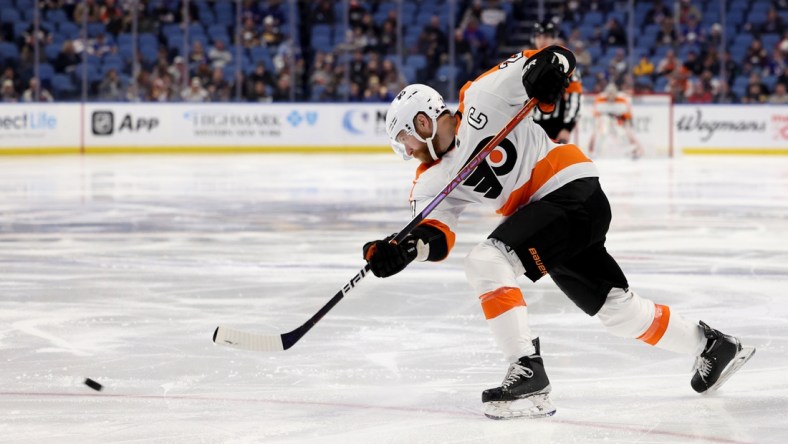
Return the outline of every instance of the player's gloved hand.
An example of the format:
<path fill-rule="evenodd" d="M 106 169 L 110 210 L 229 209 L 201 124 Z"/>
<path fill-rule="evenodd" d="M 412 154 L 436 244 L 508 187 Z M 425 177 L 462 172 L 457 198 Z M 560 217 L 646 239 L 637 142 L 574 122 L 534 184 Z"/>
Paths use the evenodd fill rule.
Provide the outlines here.
<path fill-rule="evenodd" d="M 396 274 L 406 268 L 408 264 L 416 258 L 418 253 L 417 246 L 418 239 L 414 237 L 410 236 L 399 244 L 393 244 L 389 241 L 395 237 L 396 233 L 382 240 L 378 240 L 366 243 L 363 248 L 363 256 L 370 266 L 371 270 L 375 276 L 383 278 Z"/>
<path fill-rule="evenodd" d="M 575 68 L 576 61 L 572 52 L 565 48 L 556 45 L 552 45 L 543 49 L 526 60 L 522 78 L 522 82 L 529 97 L 539 99 L 539 109 L 547 114 L 554 110 L 554 104 L 560 100 L 569 84 L 571 75 Z"/>

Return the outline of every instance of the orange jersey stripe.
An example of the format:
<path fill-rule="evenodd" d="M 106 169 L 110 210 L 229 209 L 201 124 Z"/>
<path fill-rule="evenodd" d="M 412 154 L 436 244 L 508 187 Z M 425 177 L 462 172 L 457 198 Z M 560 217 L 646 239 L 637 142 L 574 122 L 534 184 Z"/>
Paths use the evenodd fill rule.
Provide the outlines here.
<path fill-rule="evenodd" d="M 578 81 L 572 81 L 567 88 L 565 92 L 568 93 L 582 93 L 583 91 L 582 87 L 582 83 Z"/>
<path fill-rule="evenodd" d="M 455 243 L 456 238 L 455 234 L 449 227 L 449 226 L 435 219 L 425 219 L 418 225 L 427 225 L 438 229 L 445 235 L 447 244 L 447 251 L 451 251 Z"/>
<path fill-rule="evenodd" d="M 670 307 L 657 304 L 655 304 L 655 312 L 653 321 L 645 333 L 638 337 L 637 339 L 652 345 L 657 344 L 663 336 L 668 326 L 670 318 Z"/>
<path fill-rule="evenodd" d="M 528 181 L 520 187 L 512 192 L 506 202 L 497 212 L 504 216 L 508 216 L 512 214 L 521 206 L 527 203 L 536 191 L 540 189 L 547 181 L 560 171 L 567 167 L 578 163 L 587 162 L 591 162 L 576 145 L 570 144 L 559 146 L 550 151 L 544 158 L 537 162 Z"/>
<path fill-rule="evenodd" d="M 520 306 L 526 306 L 521 290 L 514 287 L 502 287 L 479 296 L 484 314 L 486 319 L 493 319 L 511 309 Z"/>

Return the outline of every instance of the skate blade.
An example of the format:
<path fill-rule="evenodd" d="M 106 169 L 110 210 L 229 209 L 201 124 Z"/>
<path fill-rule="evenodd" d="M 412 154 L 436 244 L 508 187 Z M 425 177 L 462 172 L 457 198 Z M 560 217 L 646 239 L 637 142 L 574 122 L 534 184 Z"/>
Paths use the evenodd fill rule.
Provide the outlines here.
<path fill-rule="evenodd" d="M 707 394 L 717 390 L 721 386 L 749 360 L 754 354 L 756 350 L 754 347 L 743 347 L 737 354 L 725 370 L 722 372 L 720 377 L 715 384 L 710 387 L 703 394 Z"/>
<path fill-rule="evenodd" d="M 492 419 L 499 420 L 523 418 L 530 419 L 548 417 L 555 414 L 556 409 L 552 404 L 547 394 L 536 395 L 512 401 L 492 401 L 484 403 L 483 410 L 485 416 Z"/>

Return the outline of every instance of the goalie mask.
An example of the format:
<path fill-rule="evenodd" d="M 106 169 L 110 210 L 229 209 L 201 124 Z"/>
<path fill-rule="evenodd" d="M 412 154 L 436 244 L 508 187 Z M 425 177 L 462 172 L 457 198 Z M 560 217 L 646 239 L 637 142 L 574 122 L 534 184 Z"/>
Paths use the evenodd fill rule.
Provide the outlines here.
<path fill-rule="evenodd" d="M 405 146 L 396 140 L 399 134 L 404 130 L 406 134 L 414 136 L 418 140 L 427 144 L 431 156 L 434 160 L 438 160 L 432 142 L 437 130 L 437 118 L 448 110 L 441 95 L 431 87 L 421 84 L 413 84 L 404 88 L 391 103 L 386 116 L 386 130 L 393 150 L 406 160 L 412 158 L 406 152 Z M 432 120 L 432 134 L 429 138 L 425 139 L 418 134 L 415 127 L 414 120 L 418 113 L 423 113 Z"/>

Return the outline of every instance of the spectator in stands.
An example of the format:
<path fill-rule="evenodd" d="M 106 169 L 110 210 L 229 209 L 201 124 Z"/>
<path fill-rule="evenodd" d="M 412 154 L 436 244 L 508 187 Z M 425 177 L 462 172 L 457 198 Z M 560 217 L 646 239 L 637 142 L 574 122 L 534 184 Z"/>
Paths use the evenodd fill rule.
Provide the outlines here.
<path fill-rule="evenodd" d="M 703 70 L 708 70 L 714 73 L 718 73 L 720 70 L 720 64 L 717 49 L 716 47 L 711 47 L 707 49 L 705 56 L 702 61 L 702 66 Z"/>
<path fill-rule="evenodd" d="M 360 3 L 358 0 L 349 0 L 348 7 L 348 13 L 347 11 L 349 26 L 351 28 L 361 28 L 363 34 L 363 28 L 362 24 L 364 16 L 367 12 L 365 8 Z"/>
<path fill-rule="evenodd" d="M 785 32 L 786 28 L 782 18 L 778 13 L 778 12 L 774 5 L 772 5 L 767 13 L 766 21 L 759 26 L 757 31 L 761 34 L 776 34 L 781 35 Z"/>
<path fill-rule="evenodd" d="M 423 29 L 419 37 L 418 45 L 420 54 L 424 54 L 427 58 L 428 64 L 427 70 L 430 77 L 436 72 L 440 62 L 441 56 L 447 51 L 448 43 L 446 35 L 441 28 L 439 15 L 432 15 L 430 21 Z"/>
<path fill-rule="evenodd" d="M 659 30 L 657 34 L 656 43 L 658 45 L 663 45 L 672 46 L 678 42 L 678 36 L 672 17 L 665 17 L 662 21 Z"/>
<path fill-rule="evenodd" d="M 686 59 L 682 65 L 683 69 L 690 73 L 692 75 L 696 76 L 700 75 L 703 71 L 703 64 L 701 60 L 699 60 L 697 53 L 694 51 L 688 51 Z"/>
<path fill-rule="evenodd" d="M 695 15 L 690 15 L 685 22 L 680 25 L 680 38 L 679 36 L 680 43 L 685 44 L 701 43 L 705 42 L 706 37 L 706 33 L 699 20 Z"/>
<path fill-rule="evenodd" d="M 691 0 L 680 0 L 678 13 L 680 25 L 685 25 L 689 23 L 693 18 L 696 22 L 700 22 L 702 18 L 702 15 L 700 11 L 696 6 L 692 4 Z"/>
<path fill-rule="evenodd" d="M 477 26 L 481 19 L 482 8 L 482 4 L 481 0 L 473 0 L 469 7 L 466 8 L 461 19 L 459 24 L 459 28 L 464 30 L 469 24 L 473 20 L 476 22 Z"/>
<path fill-rule="evenodd" d="M 592 58 L 590 53 L 586 47 L 585 43 L 581 40 L 576 40 L 569 44 L 570 49 L 574 52 L 576 59 L 577 66 L 581 68 L 585 68 L 589 66 L 593 63 Z"/>
<path fill-rule="evenodd" d="M 705 39 L 704 44 L 704 49 L 719 48 L 721 44 L 723 39 L 722 34 L 722 26 L 718 23 L 714 23 L 711 27 L 709 32 Z"/>
<path fill-rule="evenodd" d="M 183 57 L 177 55 L 173 60 L 173 65 L 168 68 L 167 72 L 172 80 L 172 84 L 178 85 L 182 84 L 184 77 L 188 77 L 188 69 L 184 61 Z"/>
<path fill-rule="evenodd" d="M 712 95 L 716 95 L 722 82 L 717 78 L 716 78 L 711 70 L 705 70 L 700 74 L 699 80 L 707 90 L 711 92 Z"/>
<path fill-rule="evenodd" d="M 68 40 L 63 43 L 63 44 L 55 62 L 54 67 L 57 72 L 65 74 L 71 74 L 75 72 L 77 66 L 81 61 L 80 57 L 77 54 L 72 41 Z"/>
<path fill-rule="evenodd" d="M 23 51 L 27 48 L 32 54 L 35 43 L 35 36 L 37 35 L 39 46 L 42 48 L 52 43 L 53 39 L 52 29 L 50 28 L 50 24 L 44 22 L 39 24 L 38 34 L 36 34 L 35 28 L 33 23 L 27 26 L 21 37 L 22 41 Z"/>
<path fill-rule="evenodd" d="M 392 54 L 396 54 L 397 50 L 397 34 L 395 24 L 387 20 L 382 24 L 378 42 L 378 46 L 375 50 L 375 52 L 385 55 Z"/>
<path fill-rule="evenodd" d="M 610 18 L 606 23 L 605 27 L 606 31 L 606 36 L 605 41 L 607 46 L 622 46 L 626 45 L 627 41 L 626 33 L 624 29 L 616 18 Z"/>
<path fill-rule="evenodd" d="M 87 9 L 87 22 L 90 23 L 100 22 L 100 15 L 101 11 L 95 0 L 84 0 L 77 3 L 74 9 L 73 18 L 74 23 L 83 23 L 83 16 L 85 13 L 85 9 Z"/>
<path fill-rule="evenodd" d="M 274 89 L 273 100 L 276 102 L 285 101 L 289 101 L 291 96 L 291 75 L 285 74 L 278 76 L 276 88 Z"/>
<path fill-rule="evenodd" d="M 262 43 L 270 47 L 275 47 L 282 43 L 284 37 L 274 16 L 269 15 L 264 18 L 263 23 L 263 29 L 261 35 L 261 43 Z"/>
<path fill-rule="evenodd" d="M 761 76 L 758 72 L 754 72 L 750 74 L 748 85 L 748 90 L 747 95 L 751 99 L 755 97 L 768 96 L 770 91 L 768 87 L 763 82 Z"/>
<path fill-rule="evenodd" d="M 786 72 L 788 69 L 788 38 L 779 43 L 775 49 L 773 57 L 770 59 L 767 72 L 773 75 L 779 75 Z"/>
<path fill-rule="evenodd" d="M 2 80 L 2 85 L 0 88 L 0 101 L 5 103 L 18 102 L 17 93 L 14 87 L 13 81 L 9 79 Z"/>
<path fill-rule="evenodd" d="M 146 70 L 141 70 L 137 75 L 136 79 L 132 80 L 132 81 L 128 88 L 126 97 L 128 101 L 135 102 L 145 101 L 150 95 L 150 91 L 152 87 L 151 75 Z"/>
<path fill-rule="evenodd" d="M 645 24 L 655 24 L 660 25 L 664 19 L 664 18 L 673 16 L 671 10 L 666 6 L 662 4 L 662 0 L 654 0 L 653 5 L 647 12 L 645 18 Z"/>
<path fill-rule="evenodd" d="M 671 95 L 672 99 L 674 103 L 686 103 L 685 86 L 686 80 L 682 80 L 680 73 L 674 73 L 669 79 L 666 88 L 666 92 Z"/>
<path fill-rule="evenodd" d="M 717 93 L 715 94 L 712 102 L 719 104 L 732 104 L 739 103 L 739 99 L 737 95 L 730 90 L 730 86 L 725 82 L 720 82 Z"/>
<path fill-rule="evenodd" d="M 38 87 L 38 81 L 36 77 L 32 77 L 29 81 L 29 88 L 24 91 L 21 98 L 21 102 L 35 102 L 35 92 Z M 50 92 L 44 88 L 40 88 L 39 93 L 39 102 L 53 102 L 54 100 Z"/>
<path fill-rule="evenodd" d="M 329 0 L 321 0 L 314 9 L 310 20 L 312 24 L 334 24 L 336 20 L 334 13 L 333 3 Z"/>
<path fill-rule="evenodd" d="M 721 53 L 720 60 L 721 68 L 725 71 L 727 78 L 732 79 L 736 77 L 741 73 L 741 69 L 738 63 L 734 60 L 729 52 L 726 51 Z"/>
<path fill-rule="evenodd" d="M 241 13 L 242 20 L 249 19 L 256 23 L 260 22 L 261 18 L 265 16 L 262 11 L 258 2 L 254 0 L 242 0 Z"/>
<path fill-rule="evenodd" d="M 473 60 L 473 70 L 486 68 L 489 63 L 487 59 L 491 45 L 484 33 L 480 30 L 478 21 L 474 18 L 471 18 L 468 23 L 463 32 L 463 39 L 469 47 Z"/>
<path fill-rule="evenodd" d="M 275 84 L 275 81 L 273 76 L 267 69 L 263 62 L 258 62 L 255 66 L 254 70 L 249 76 L 247 82 L 247 91 L 251 91 L 255 89 L 255 84 L 258 82 L 262 82 L 265 88 L 273 88 Z"/>
<path fill-rule="evenodd" d="M 691 80 L 687 98 L 687 103 L 700 104 L 705 104 L 712 103 L 713 99 L 712 93 L 705 83 L 699 79 Z"/>
<path fill-rule="evenodd" d="M 628 72 L 629 68 L 628 62 L 624 48 L 618 48 L 609 63 L 609 71 L 613 76 L 612 78 L 615 83 L 620 84 L 623 80 L 624 75 Z"/>
<path fill-rule="evenodd" d="M 190 82 L 190 85 L 181 92 L 181 97 L 184 102 L 205 102 L 209 101 L 209 94 L 207 90 L 202 86 L 202 82 L 199 77 L 193 77 Z"/>
<path fill-rule="evenodd" d="M 204 61 L 197 65 L 197 66 L 192 75 L 201 79 L 202 85 L 206 86 L 206 85 L 210 84 L 213 75 L 213 71 L 207 61 Z"/>
<path fill-rule="evenodd" d="M 310 85 L 316 85 L 324 87 L 332 83 L 334 79 L 333 73 L 334 69 L 333 62 L 333 55 L 321 52 L 317 52 L 314 60 L 312 73 L 310 76 Z"/>
<path fill-rule="evenodd" d="M 752 65 L 757 68 L 763 68 L 767 65 L 769 58 L 767 50 L 763 48 L 761 40 L 757 38 L 754 38 L 751 43 L 748 49 L 744 60 Z"/>
<path fill-rule="evenodd" d="M 225 101 L 229 97 L 230 83 L 224 76 L 224 72 L 222 68 L 214 68 L 209 83 L 207 83 L 207 90 L 210 96 L 210 101 L 217 102 Z"/>
<path fill-rule="evenodd" d="M 3 70 L 2 76 L 0 79 L 0 83 L 10 82 L 15 92 L 21 90 L 21 82 L 12 66 L 6 66 Z"/>
<path fill-rule="evenodd" d="M 647 55 L 643 54 L 640 59 L 637 65 L 633 68 L 633 72 L 634 76 L 639 77 L 650 77 L 654 74 L 655 68 L 654 64 L 650 60 Z"/>
<path fill-rule="evenodd" d="M 120 34 L 124 27 L 124 20 L 126 20 L 126 15 L 121 7 L 117 4 L 116 0 L 103 0 L 104 4 L 99 7 L 99 20 L 104 24 L 107 31 L 108 32 L 114 35 Z"/>
<path fill-rule="evenodd" d="M 241 36 L 244 48 L 249 48 L 259 46 L 261 42 L 261 36 L 255 21 L 251 18 L 247 18 L 243 20 Z"/>
<path fill-rule="evenodd" d="M 95 39 L 88 40 L 88 53 L 101 57 L 105 55 L 110 53 L 112 49 L 110 44 L 107 42 L 106 37 L 104 33 L 99 33 Z"/>
<path fill-rule="evenodd" d="M 124 92 L 126 89 L 116 69 L 113 68 L 108 70 L 104 78 L 101 82 L 98 89 L 98 98 L 103 101 L 123 101 Z"/>
<path fill-rule="evenodd" d="M 741 103 L 758 104 L 767 103 L 768 94 L 764 93 L 762 89 L 756 84 L 749 83 L 747 89 L 745 96 L 741 98 Z"/>
<path fill-rule="evenodd" d="M 500 31 L 499 27 L 505 25 L 506 19 L 506 12 L 501 5 L 501 0 L 488 0 L 484 5 L 483 3 L 479 19 L 482 24 L 493 26 Z"/>
<path fill-rule="evenodd" d="M 269 93 L 266 84 L 262 81 L 258 80 L 253 82 L 251 90 L 247 97 L 250 102 L 261 102 L 266 103 L 271 102 L 274 100 Z"/>
<path fill-rule="evenodd" d="M 389 59 L 384 59 L 381 66 L 381 84 L 386 87 L 390 91 L 401 91 L 407 84 L 404 79 L 399 73 L 393 61 Z"/>
<path fill-rule="evenodd" d="M 217 39 L 215 42 L 213 47 L 209 50 L 208 57 L 210 61 L 213 68 L 222 68 L 227 65 L 233 60 L 233 56 L 231 52 L 225 47 L 225 42 L 221 39 Z"/>
<path fill-rule="evenodd" d="M 785 105 L 788 104 L 788 93 L 785 92 L 787 88 L 785 83 L 777 83 L 775 87 L 775 93 L 768 98 L 768 103 L 773 104 Z"/>
<path fill-rule="evenodd" d="M 199 40 L 195 40 L 192 45 L 192 47 L 189 56 L 189 64 L 199 64 L 204 63 L 208 60 L 201 42 Z"/>
<path fill-rule="evenodd" d="M 351 81 L 348 98 L 348 102 L 355 103 L 363 101 L 363 92 L 361 86 L 357 83 Z"/>
<path fill-rule="evenodd" d="M 151 87 L 148 100 L 152 102 L 159 102 L 163 103 L 171 101 L 173 98 L 170 90 L 166 85 L 165 80 L 161 78 L 153 80 Z"/>

